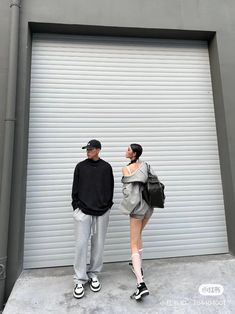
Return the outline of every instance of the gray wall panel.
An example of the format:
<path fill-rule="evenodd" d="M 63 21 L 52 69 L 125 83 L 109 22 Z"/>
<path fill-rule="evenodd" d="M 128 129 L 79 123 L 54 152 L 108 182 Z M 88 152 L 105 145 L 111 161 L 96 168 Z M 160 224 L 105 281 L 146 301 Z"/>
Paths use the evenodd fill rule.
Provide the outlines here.
<path fill-rule="evenodd" d="M 229 131 L 226 112 L 225 113 L 226 109 L 224 105 L 224 94 L 222 86 L 221 70 L 220 63 L 220 56 L 218 50 L 217 35 L 210 43 L 209 47 L 213 90 L 215 110 L 217 133 L 218 139 L 218 143 L 220 158 L 220 163 L 222 171 L 221 173 L 222 177 L 223 187 L 225 198 L 225 207 L 227 210 L 225 211 L 227 224 L 228 239 L 230 250 L 234 252 L 235 243 L 235 239 L 233 231 L 234 221 L 234 215 L 233 211 L 234 203 L 234 184 L 231 173 L 231 168 L 234 167 L 230 158 L 232 155 L 229 150 L 231 146 L 232 142 L 230 142 L 228 135 L 229 135 Z M 234 119 L 234 115 L 232 118 Z"/>
<path fill-rule="evenodd" d="M 3 1 L 5 2 L 1 2 L 0 15 L 0 71 L 0 189 L 1 191 L 1 186 L 2 162 L 3 152 L 2 150 L 4 138 L 4 122 L 5 113 L 6 99 L 7 89 L 8 67 L 8 59 L 9 37 L 9 32 L 10 22 L 9 18 L 10 10 L 8 3 L 8 1 Z"/>

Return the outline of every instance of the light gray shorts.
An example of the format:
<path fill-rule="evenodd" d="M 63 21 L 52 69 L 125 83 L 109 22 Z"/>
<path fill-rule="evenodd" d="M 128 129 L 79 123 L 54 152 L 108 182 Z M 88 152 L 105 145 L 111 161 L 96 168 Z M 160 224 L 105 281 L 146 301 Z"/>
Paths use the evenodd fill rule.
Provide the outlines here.
<path fill-rule="evenodd" d="M 148 219 L 152 216 L 153 212 L 153 208 L 149 208 L 146 210 L 139 210 L 139 208 L 136 212 L 135 208 L 130 214 L 131 219 L 132 218 L 139 219 Z"/>

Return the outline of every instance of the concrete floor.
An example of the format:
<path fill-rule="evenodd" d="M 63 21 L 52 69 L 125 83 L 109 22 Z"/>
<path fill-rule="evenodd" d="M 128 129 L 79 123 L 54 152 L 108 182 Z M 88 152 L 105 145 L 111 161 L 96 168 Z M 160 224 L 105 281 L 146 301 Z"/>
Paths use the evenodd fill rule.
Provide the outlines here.
<path fill-rule="evenodd" d="M 150 291 L 150 295 L 141 302 L 137 302 L 129 297 L 135 288 L 135 278 L 127 263 L 113 263 L 105 264 L 100 278 L 102 285 L 101 292 L 93 293 L 87 285 L 84 298 L 78 300 L 72 297 L 73 284 L 71 267 L 66 267 L 30 270 L 24 271 L 17 281 L 2 314 L 48 314 L 52 313 L 61 314 L 99 314 L 103 313 L 112 314 L 141 313 L 150 314 L 170 314 L 175 313 L 184 314 L 196 313 L 215 314 L 219 313 L 224 314 L 235 313 L 235 258 L 229 254 L 222 254 L 218 255 L 212 255 L 172 258 L 144 261 L 144 269 L 145 281 Z M 200 295 L 198 288 L 202 284 L 221 284 L 225 290 L 221 295 L 213 296 Z"/>

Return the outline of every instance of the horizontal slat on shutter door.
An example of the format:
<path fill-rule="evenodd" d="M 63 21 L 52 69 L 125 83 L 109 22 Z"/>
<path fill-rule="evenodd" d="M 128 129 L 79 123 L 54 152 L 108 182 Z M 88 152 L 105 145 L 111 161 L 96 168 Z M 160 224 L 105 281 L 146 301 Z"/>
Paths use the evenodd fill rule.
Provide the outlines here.
<path fill-rule="evenodd" d="M 126 164 L 125 151 L 128 145 L 133 142 L 141 143 L 144 148 L 143 160 L 149 161 L 166 186 L 166 208 L 155 210 L 151 220 L 144 233 L 144 257 L 151 258 L 217 253 L 223 253 L 228 251 L 215 122 L 207 43 L 198 41 L 189 41 L 52 35 L 35 34 L 33 39 L 31 85 L 26 214 L 25 245 L 25 267 L 37 267 L 67 265 L 73 264 L 74 246 L 73 225 L 71 203 L 71 188 L 74 166 L 86 156 L 81 148 L 90 138 L 99 138 L 103 145 L 101 157 L 110 162 L 113 166 L 115 178 L 115 194 L 105 248 L 104 261 L 117 261 L 130 259 L 128 217 L 121 214 L 117 209 L 121 198 L 120 168 Z"/>

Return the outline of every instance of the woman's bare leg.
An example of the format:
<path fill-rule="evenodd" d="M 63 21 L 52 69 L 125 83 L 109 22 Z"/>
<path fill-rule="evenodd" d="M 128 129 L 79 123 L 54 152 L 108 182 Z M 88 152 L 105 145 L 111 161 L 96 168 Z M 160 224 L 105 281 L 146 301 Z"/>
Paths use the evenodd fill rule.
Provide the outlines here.
<path fill-rule="evenodd" d="M 142 252 L 139 254 L 142 254 L 143 248 L 142 233 L 143 230 L 147 223 L 148 223 L 149 219 L 150 218 L 144 218 L 142 221 L 141 219 L 142 223 L 140 237 L 139 243 L 138 246 L 138 250 Z"/>
<path fill-rule="evenodd" d="M 141 271 L 141 260 L 139 252 L 139 247 L 141 239 L 142 221 L 141 219 L 136 219 L 131 217 L 130 220 L 130 233 L 131 251 L 132 263 L 135 275 L 136 275 L 137 281 L 138 284 L 142 282 L 143 282 Z"/>
<path fill-rule="evenodd" d="M 142 232 L 147 223 L 149 219 L 150 218 L 140 219 L 130 218 L 130 229 L 131 247 L 132 259 L 132 263 L 137 280 L 138 284 L 143 281 L 141 269 L 142 259 L 142 252 L 143 248 L 142 241 Z"/>

